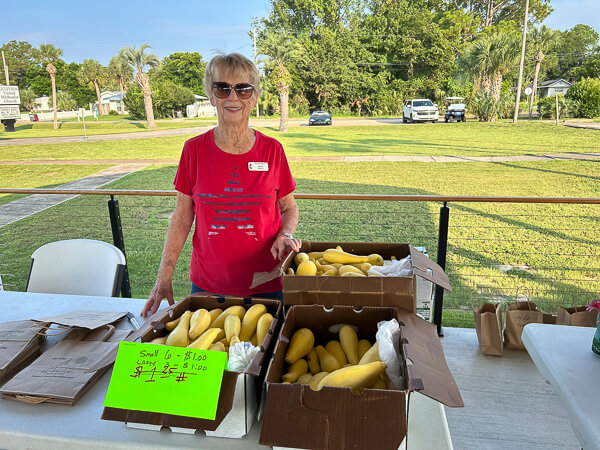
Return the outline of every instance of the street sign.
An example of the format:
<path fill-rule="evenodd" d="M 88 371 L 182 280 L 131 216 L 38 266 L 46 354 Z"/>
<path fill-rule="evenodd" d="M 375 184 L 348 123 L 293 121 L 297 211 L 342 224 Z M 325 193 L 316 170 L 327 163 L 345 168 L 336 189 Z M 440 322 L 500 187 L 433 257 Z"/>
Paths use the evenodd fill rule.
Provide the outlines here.
<path fill-rule="evenodd" d="M 528 95 L 530 95 L 532 93 L 532 89 L 531 87 L 527 87 L 525 90 L 525 94 Z"/>
<path fill-rule="evenodd" d="M 18 86 L 10 86 L 0 85 L 0 105 L 20 105 L 20 101 L 19 90 Z"/>

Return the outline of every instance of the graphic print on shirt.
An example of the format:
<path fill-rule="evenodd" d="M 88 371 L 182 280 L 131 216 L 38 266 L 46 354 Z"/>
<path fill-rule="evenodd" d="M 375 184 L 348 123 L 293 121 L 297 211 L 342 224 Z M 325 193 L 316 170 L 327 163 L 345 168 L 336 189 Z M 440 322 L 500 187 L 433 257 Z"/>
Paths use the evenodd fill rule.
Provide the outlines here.
<path fill-rule="evenodd" d="M 244 194 L 244 188 L 240 180 L 240 176 L 237 170 L 237 166 L 234 166 L 226 185 L 223 190 L 224 194 L 205 194 L 199 193 L 195 195 L 201 198 L 209 198 L 212 200 L 202 200 L 203 204 L 212 208 L 213 215 L 208 233 L 209 237 L 219 235 L 221 230 L 232 229 L 239 230 L 252 237 L 257 240 L 254 224 L 252 222 L 252 209 L 260 206 L 265 200 L 270 198 L 270 195 L 260 195 Z"/>

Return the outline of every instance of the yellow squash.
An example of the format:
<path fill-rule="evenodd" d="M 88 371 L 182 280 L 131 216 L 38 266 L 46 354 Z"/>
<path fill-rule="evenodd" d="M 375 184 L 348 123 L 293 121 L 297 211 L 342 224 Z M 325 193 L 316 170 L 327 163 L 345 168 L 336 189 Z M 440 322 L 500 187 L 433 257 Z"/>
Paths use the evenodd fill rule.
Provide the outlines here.
<path fill-rule="evenodd" d="M 323 371 L 330 372 L 337 370 L 342 367 L 342 365 L 337 358 L 326 350 L 323 346 L 320 345 L 315 348 L 319 357 L 320 366 Z"/>
<path fill-rule="evenodd" d="M 315 276 L 317 271 L 317 267 L 315 263 L 312 261 L 304 261 L 297 267 L 296 271 L 296 275 L 301 276 Z"/>
<path fill-rule="evenodd" d="M 294 262 L 297 268 L 303 261 L 305 261 L 309 260 L 309 256 L 307 253 L 303 252 L 298 252 L 294 257 Z"/>
<path fill-rule="evenodd" d="M 165 344 L 170 346 L 185 347 L 189 344 L 189 336 L 188 336 L 191 313 L 190 311 L 186 311 L 182 314 L 181 319 L 176 327 L 171 332 L 168 336 L 166 340 Z"/>
<path fill-rule="evenodd" d="M 357 335 L 353 327 L 346 325 L 340 329 L 339 336 L 340 342 L 348 360 L 352 364 L 358 364 L 359 360 L 358 353 L 358 340 Z"/>
<path fill-rule="evenodd" d="M 386 366 L 383 362 L 374 362 L 364 365 L 355 365 L 343 368 L 329 374 L 320 381 L 317 386 L 317 391 L 326 386 L 337 387 L 346 387 L 357 390 L 370 386 L 377 380 L 384 371 Z"/>
<path fill-rule="evenodd" d="M 344 366 L 348 362 L 347 357 L 339 341 L 335 340 L 331 340 L 325 346 L 326 350 L 338 359 L 340 366 Z"/>
<path fill-rule="evenodd" d="M 164 345 L 166 342 L 167 336 L 163 336 L 165 337 L 161 337 L 155 338 L 152 340 L 147 343 L 153 344 Z"/>
<path fill-rule="evenodd" d="M 320 367 L 318 355 L 315 349 L 313 348 L 308 354 L 307 358 L 310 372 L 314 375 L 320 372 Z"/>
<path fill-rule="evenodd" d="M 239 317 L 235 314 L 231 314 L 225 318 L 224 325 L 224 329 L 226 338 L 225 338 L 228 343 L 231 341 L 232 337 L 237 336 L 239 337 L 241 328 L 241 321 Z"/>
<path fill-rule="evenodd" d="M 367 364 L 373 362 L 380 361 L 380 359 L 378 351 L 378 344 L 376 341 L 371 348 L 362 356 L 359 362 L 359 365 Z"/>
<path fill-rule="evenodd" d="M 209 311 L 209 312 L 211 319 L 211 323 L 220 316 L 220 315 L 223 311 L 219 308 L 216 308 Z"/>
<path fill-rule="evenodd" d="M 323 371 L 313 375 L 309 383 L 310 388 L 315 391 L 317 390 L 317 387 L 319 383 L 325 376 L 329 375 L 329 372 L 327 372 Z"/>
<path fill-rule="evenodd" d="M 367 262 L 372 265 L 377 266 L 382 266 L 384 265 L 384 261 L 382 257 L 378 254 L 369 254 L 367 258 Z M 392 257 L 393 260 L 395 260 L 395 257 Z"/>
<path fill-rule="evenodd" d="M 248 341 L 256 331 L 258 321 L 261 316 L 266 313 L 266 306 L 263 304 L 255 304 L 249 308 L 244 316 L 241 326 L 241 331 L 239 336 L 241 341 Z"/>
<path fill-rule="evenodd" d="M 230 307 L 226 309 L 215 319 L 210 323 L 209 328 L 223 328 L 225 319 L 228 315 L 233 314 L 237 315 L 241 320 L 243 319 L 246 311 L 244 307 L 240 305 L 236 305 Z"/>
<path fill-rule="evenodd" d="M 207 350 L 217 339 L 216 339 L 219 334 L 220 329 L 216 328 L 210 328 L 203 333 L 203 334 L 190 344 L 186 347 L 189 348 L 204 350 Z"/>
<path fill-rule="evenodd" d="M 369 341 L 365 339 L 362 339 L 358 341 L 358 355 L 359 359 L 370 349 L 372 345 Z"/>
<path fill-rule="evenodd" d="M 308 370 L 308 365 L 305 359 L 299 359 L 289 367 L 288 372 L 282 376 L 282 381 L 288 381 L 292 383 L 298 380 L 299 376 L 306 374 Z"/>
<path fill-rule="evenodd" d="M 302 328 L 295 331 L 291 338 L 290 343 L 285 356 L 285 360 L 288 364 L 292 364 L 309 353 L 314 345 L 314 335 L 310 329 L 306 328 Z"/>
<path fill-rule="evenodd" d="M 368 259 L 367 256 L 360 256 L 337 250 L 328 250 L 324 252 L 323 257 L 330 263 L 340 263 L 344 264 L 359 263 L 367 262 Z"/>
<path fill-rule="evenodd" d="M 357 267 L 356 266 L 347 264 L 349 265 L 343 265 L 338 271 L 340 275 L 342 275 L 346 273 L 355 273 L 361 275 L 365 275 L 365 274 L 362 270 Z"/>
<path fill-rule="evenodd" d="M 192 315 L 190 321 L 189 336 L 190 340 L 194 340 L 202 334 L 209 326 L 211 321 L 211 317 L 209 312 L 205 309 L 197 309 Z"/>
<path fill-rule="evenodd" d="M 256 328 L 257 342 L 258 345 L 262 345 L 266 335 L 267 335 L 271 325 L 274 319 L 271 313 L 264 313 L 258 320 Z"/>
<path fill-rule="evenodd" d="M 179 316 L 178 318 L 166 323 L 165 325 L 165 329 L 168 331 L 172 331 L 179 323 L 181 319 L 182 316 Z"/>

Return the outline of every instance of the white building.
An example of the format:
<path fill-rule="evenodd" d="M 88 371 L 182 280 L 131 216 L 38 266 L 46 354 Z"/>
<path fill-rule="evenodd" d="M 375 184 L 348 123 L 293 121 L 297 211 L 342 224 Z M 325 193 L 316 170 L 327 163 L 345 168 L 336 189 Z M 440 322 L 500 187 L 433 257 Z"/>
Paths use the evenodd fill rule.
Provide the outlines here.
<path fill-rule="evenodd" d="M 545 81 L 537 87 L 538 91 L 538 98 L 542 98 L 550 96 L 554 96 L 556 94 L 565 94 L 571 86 L 572 84 L 567 81 L 563 79 L 557 79 L 555 80 L 549 80 Z"/>
<path fill-rule="evenodd" d="M 186 106 L 186 117 L 194 118 L 195 117 L 214 117 L 217 115 L 217 111 L 215 107 L 211 105 L 209 99 L 206 97 L 194 94 L 195 99 L 196 99 L 194 103 Z"/>

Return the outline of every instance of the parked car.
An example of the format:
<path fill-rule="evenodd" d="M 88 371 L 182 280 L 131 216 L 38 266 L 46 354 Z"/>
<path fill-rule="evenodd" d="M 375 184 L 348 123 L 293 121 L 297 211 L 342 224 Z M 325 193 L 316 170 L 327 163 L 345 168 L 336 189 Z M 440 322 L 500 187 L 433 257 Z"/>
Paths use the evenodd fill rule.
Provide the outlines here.
<path fill-rule="evenodd" d="M 461 102 L 465 99 L 461 97 L 446 97 L 446 110 L 444 118 L 445 122 L 449 122 L 453 120 L 460 122 L 466 122 L 466 105 Z"/>
<path fill-rule="evenodd" d="M 330 113 L 326 111 L 314 111 L 309 118 L 309 125 L 332 125 L 332 117 Z"/>
<path fill-rule="evenodd" d="M 437 105 L 428 99 L 408 99 L 403 106 L 403 123 L 409 122 L 426 121 L 437 122 L 439 118 L 439 111 Z"/>

